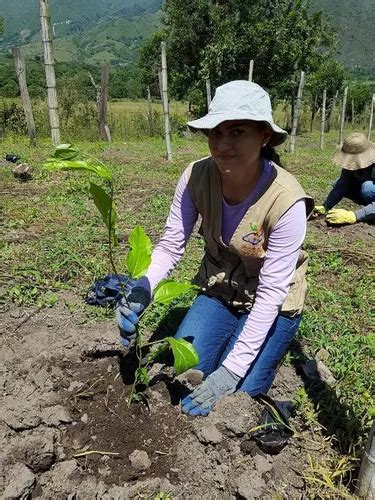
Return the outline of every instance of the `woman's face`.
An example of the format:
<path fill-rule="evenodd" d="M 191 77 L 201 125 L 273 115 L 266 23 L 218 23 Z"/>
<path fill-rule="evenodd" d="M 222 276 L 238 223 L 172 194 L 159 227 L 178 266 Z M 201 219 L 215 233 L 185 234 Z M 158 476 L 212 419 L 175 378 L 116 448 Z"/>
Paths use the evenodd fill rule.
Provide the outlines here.
<path fill-rule="evenodd" d="M 247 120 L 234 120 L 224 122 L 215 128 L 209 131 L 208 138 L 208 142 L 211 154 L 221 173 L 229 173 L 241 168 L 242 169 L 251 168 L 257 165 L 260 154 L 261 147 L 266 145 L 271 138 L 272 132 L 264 123 Z"/>

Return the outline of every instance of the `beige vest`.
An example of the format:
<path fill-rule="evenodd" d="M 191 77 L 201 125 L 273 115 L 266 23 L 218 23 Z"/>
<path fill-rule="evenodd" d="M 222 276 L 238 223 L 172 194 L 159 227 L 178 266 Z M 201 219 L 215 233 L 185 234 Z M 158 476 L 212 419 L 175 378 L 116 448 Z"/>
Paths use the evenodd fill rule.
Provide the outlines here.
<path fill-rule="evenodd" d="M 203 220 L 199 231 L 205 241 L 205 253 L 198 273 L 194 281 L 207 294 L 221 299 L 229 305 L 239 309 L 249 311 L 254 303 L 259 277 L 267 248 L 269 235 L 282 215 L 299 199 L 305 198 L 308 216 L 313 208 L 313 200 L 307 196 L 295 178 L 279 166 L 272 164 L 273 170 L 270 180 L 253 204 L 248 210 L 235 231 L 228 246 L 223 241 L 221 235 L 222 205 L 222 194 L 220 174 L 212 158 L 206 158 L 190 164 L 188 187 L 193 201 Z M 301 251 L 288 294 L 281 309 L 284 314 L 293 315 L 302 311 L 307 288 L 305 276 L 308 258 L 305 252 Z"/>

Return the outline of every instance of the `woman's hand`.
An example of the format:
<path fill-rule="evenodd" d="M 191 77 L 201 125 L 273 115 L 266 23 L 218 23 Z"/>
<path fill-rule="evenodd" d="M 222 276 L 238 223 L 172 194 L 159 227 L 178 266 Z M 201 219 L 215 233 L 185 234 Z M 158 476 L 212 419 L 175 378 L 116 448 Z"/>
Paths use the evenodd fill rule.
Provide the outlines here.
<path fill-rule="evenodd" d="M 331 224 L 353 224 L 357 222 L 357 219 L 355 214 L 353 211 L 349 211 L 344 209 L 333 209 L 328 212 L 327 211 L 326 220 Z"/>
<path fill-rule="evenodd" d="M 313 213 L 315 216 L 324 215 L 326 214 L 326 210 L 324 206 L 322 205 L 318 205 L 314 207 Z"/>
<path fill-rule="evenodd" d="M 241 378 L 223 366 L 220 366 L 218 369 L 208 376 L 206 380 L 201 384 L 190 394 L 180 401 L 183 413 L 193 416 L 206 416 L 212 409 L 214 404 L 223 396 L 234 393 Z"/>
<path fill-rule="evenodd" d="M 151 301 L 151 296 L 148 290 L 140 286 L 134 286 L 128 294 L 127 293 L 126 300 L 122 297 L 117 304 L 116 309 L 116 317 L 118 325 L 120 329 L 120 341 L 123 346 L 127 346 L 132 338 L 134 338 L 136 333 L 136 326 L 139 320 L 139 315 L 142 314 Z"/>

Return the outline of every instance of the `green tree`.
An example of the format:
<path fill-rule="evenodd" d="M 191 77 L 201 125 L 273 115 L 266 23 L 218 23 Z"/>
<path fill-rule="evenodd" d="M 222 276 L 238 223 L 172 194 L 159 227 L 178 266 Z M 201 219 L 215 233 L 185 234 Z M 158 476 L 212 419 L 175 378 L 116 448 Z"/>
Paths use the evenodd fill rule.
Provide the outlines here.
<path fill-rule="evenodd" d="M 165 30 L 156 31 L 142 46 L 140 50 L 139 62 L 138 65 L 143 94 L 147 86 L 149 86 L 152 94 L 155 96 L 160 97 L 158 77 L 158 72 L 161 66 L 161 50 L 160 46 L 161 42 L 167 38 L 167 33 Z M 170 58 L 169 53 L 167 58 Z"/>
<path fill-rule="evenodd" d="M 204 79 L 209 73 L 213 87 L 231 79 L 247 78 L 250 58 L 255 61 L 255 81 L 267 88 L 271 88 L 274 94 L 280 96 L 289 95 L 296 84 L 299 71 L 314 72 L 336 50 L 337 40 L 333 29 L 323 21 L 321 13 L 312 13 L 309 7 L 309 0 L 236 0 L 227 1 L 219 0 L 166 0 L 164 7 L 165 17 L 165 27 L 164 38 L 167 44 L 171 92 L 177 98 L 185 97 L 190 90 L 203 87 Z M 155 56 L 160 61 L 159 38 L 148 40 L 148 45 L 144 47 L 142 63 L 150 69 L 147 75 L 148 84 L 156 79 L 155 68 Z"/>
<path fill-rule="evenodd" d="M 350 106 L 354 103 L 354 114 L 358 116 L 364 113 L 366 105 L 371 105 L 372 100 L 372 96 L 375 91 L 375 85 L 368 82 L 352 82 L 349 84 L 348 97 L 348 102 Z"/>
<path fill-rule="evenodd" d="M 142 91 L 139 79 L 140 79 L 139 71 L 138 67 L 134 66 L 128 66 L 126 67 L 120 67 L 112 69 L 110 75 L 110 81 L 109 90 L 111 98 L 136 98 L 142 96 Z"/>
<path fill-rule="evenodd" d="M 331 114 L 334 97 L 335 93 L 342 90 L 344 81 L 347 75 L 345 70 L 341 63 L 330 57 L 321 64 L 316 71 L 309 75 L 307 82 L 306 89 L 309 94 L 311 102 L 311 115 L 310 130 L 312 131 L 315 117 L 318 110 L 322 105 L 323 92 L 325 88 L 327 92 L 327 99 L 326 103 L 327 111 L 327 117 Z"/>

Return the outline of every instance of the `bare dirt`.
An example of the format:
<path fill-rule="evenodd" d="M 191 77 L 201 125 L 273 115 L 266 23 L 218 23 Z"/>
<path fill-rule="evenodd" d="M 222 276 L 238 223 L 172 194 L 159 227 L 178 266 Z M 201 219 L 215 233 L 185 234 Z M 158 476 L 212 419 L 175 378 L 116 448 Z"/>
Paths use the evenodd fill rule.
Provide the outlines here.
<path fill-rule="evenodd" d="M 0 498 L 108 499 L 153 498 L 159 492 L 170 493 L 172 498 L 238 499 L 269 498 L 276 491 L 282 498 L 297 498 L 303 495 L 307 455 L 327 451 L 319 433 L 295 436 L 279 455 L 266 455 L 249 439 L 248 431 L 258 423 L 262 407 L 246 394 L 237 394 L 224 398 L 207 418 L 189 418 L 181 414 L 178 403 L 178 386 L 160 381 L 150 388 L 149 408 L 139 404 L 128 407 L 131 376 L 131 362 L 126 351 L 119 347 L 114 321 L 105 321 L 94 324 L 83 324 L 84 314 L 77 305 L 81 299 L 66 291 L 53 308 L 37 310 L 4 306 L 1 311 L 0 364 L 1 409 L 0 414 Z M 282 367 L 270 394 L 279 399 L 289 399 L 303 383 L 292 367 Z"/>
<path fill-rule="evenodd" d="M 357 244 L 360 242 L 372 245 L 375 237 L 375 224 L 371 224 L 364 222 L 351 225 L 328 225 L 323 216 L 309 221 L 309 231 L 318 235 L 323 233 L 325 237 L 325 245 L 327 246 L 331 242 L 337 242 L 338 239 L 342 240 L 343 246 L 349 249 L 353 244 Z"/>

